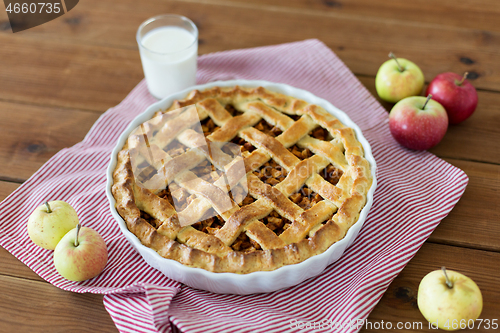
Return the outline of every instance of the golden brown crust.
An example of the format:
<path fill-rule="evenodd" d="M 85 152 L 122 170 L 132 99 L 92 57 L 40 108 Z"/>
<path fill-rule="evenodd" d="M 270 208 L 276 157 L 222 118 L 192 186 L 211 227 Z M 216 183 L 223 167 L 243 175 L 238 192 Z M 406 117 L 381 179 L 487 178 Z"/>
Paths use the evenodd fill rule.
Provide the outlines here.
<path fill-rule="evenodd" d="M 175 118 L 181 115 L 175 112 L 157 113 L 158 117 L 141 127 L 143 132 L 156 133 L 155 141 L 149 143 L 153 153 L 165 160 L 162 171 L 167 175 L 168 182 L 180 183 L 183 190 L 194 198 L 184 210 L 177 212 L 169 201 L 135 182 L 131 155 L 140 153 L 141 133 L 135 133 L 118 155 L 116 167 L 113 176 L 112 192 L 116 200 L 116 209 L 124 219 L 128 228 L 145 245 L 156 251 L 162 256 L 192 267 L 197 267 L 216 272 L 246 273 L 271 270 L 287 265 L 298 263 L 323 252 L 334 243 L 343 238 L 350 227 L 357 222 L 372 183 L 370 165 L 364 157 L 363 149 L 353 129 L 346 127 L 336 118 L 320 107 L 289 96 L 269 91 L 261 87 L 253 89 L 236 87 L 226 88 L 217 87 L 204 91 L 192 91 L 185 100 L 175 101 L 168 111 L 196 104 L 199 120 L 210 118 L 218 128 L 207 136 L 205 147 L 190 127 L 197 119 Z M 255 148 L 243 154 L 248 191 L 254 201 L 248 204 L 228 206 L 215 198 L 227 196 L 228 190 L 221 178 L 213 183 L 205 181 L 189 171 L 204 160 L 219 154 L 217 168 L 225 169 L 230 186 L 236 185 L 244 176 L 218 147 L 217 142 L 228 142 L 236 138 L 243 139 Z M 216 209 L 224 225 L 212 233 L 202 232 L 183 222 L 186 215 L 202 218 L 209 209 Z M 253 173 L 269 161 L 274 161 L 288 173 L 281 182 L 274 184 L 265 183 Z M 305 186 L 319 197 L 319 202 L 301 205 L 292 196 Z M 161 150 L 175 139 L 192 149 L 173 158 Z M 254 246 L 253 251 L 236 251 L 231 246 L 243 234 Z M 318 173 L 329 165 L 342 175 L 334 184 Z M 262 119 L 275 128 L 276 136 L 267 135 L 256 126 Z M 275 221 L 281 230 L 278 234 L 261 220 L 276 213 L 266 221 Z M 321 140 L 309 134 L 318 128 L 326 129 Z M 309 152 L 305 158 L 290 149 L 294 145 Z M 166 181 L 152 178 L 150 182 L 155 182 L 160 190 Z M 226 107 L 231 105 L 242 114 L 231 114 Z M 143 216 L 144 212 L 152 219 L 146 220 Z M 283 220 L 288 221 L 285 231 Z"/>

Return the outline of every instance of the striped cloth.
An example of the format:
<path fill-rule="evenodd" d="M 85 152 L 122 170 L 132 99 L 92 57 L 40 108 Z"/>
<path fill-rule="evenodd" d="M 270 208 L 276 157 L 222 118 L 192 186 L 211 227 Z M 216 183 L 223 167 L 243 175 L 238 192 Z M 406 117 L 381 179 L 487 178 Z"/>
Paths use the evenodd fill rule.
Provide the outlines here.
<path fill-rule="evenodd" d="M 105 193 L 105 171 L 113 148 L 120 134 L 132 119 L 156 100 L 149 96 L 144 80 L 118 105 L 102 115 L 81 143 L 59 152 L 19 188 L 0 204 L 0 244 L 43 278 L 57 287 L 74 292 L 104 293 L 104 304 L 120 332 L 323 332 L 356 332 L 361 327 L 353 324 L 367 317 L 389 285 L 460 198 L 469 180 L 464 172 L 427 152 L 415 152 L 404 149 L 393 140 L 388 127 L 388 114 L 334 53 L 317 39 L 287 44 L 209 54 L 199 57 L 198 83 L 234 79 L 260 79 L 288 84 L 308 91 L 327 100 L 346 113 L 359 125 L 372 147 L 378 166 L 378 184 L 373 207 L 356 241 L 337 262 L 331 265 L 319 276 L 282 291 L 248 296 L 215 294 L 190 288 L 167 278 L 146 264 L 127 242 L 110 213 Z M 57 199 L 66 201 L 76 209 L 83 225 L 98 230 L 105 240 L 109 251 L 109 262 L 104 272 L 96 278 L 80 283 L 69 282 L 58 275 L 53 264 L 53 252 L 39 248 L 30 241 L 26 229 L 26 223 L 31 212 L 44 201 Z"/>

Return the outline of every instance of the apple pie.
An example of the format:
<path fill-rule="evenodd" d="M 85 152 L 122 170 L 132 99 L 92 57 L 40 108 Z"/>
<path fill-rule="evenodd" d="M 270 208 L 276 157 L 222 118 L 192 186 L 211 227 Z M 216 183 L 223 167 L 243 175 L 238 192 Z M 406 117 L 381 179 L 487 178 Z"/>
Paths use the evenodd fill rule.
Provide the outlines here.
<path fill-rule="evenodd" d="M 367 194 L 372 184 L 371 167 L 353 129 L 344 125 L 335 117 L 322 108 L 299 99 L 262 88 L 235 87 L 217 87 L 202 91 L 194 90 L 185 99 L 175 101 L 167 110 L 157 112 L 152 120 L 141 125 L 141 131 L 131 135 L 118 155 L 113 177 L 112 193 L 116 201 L 116 208 L 130 230 L 142 243 L 163 257 L 177 261 L 185 265 L 215 272 L 247 273 L 274 270 L 285 265 L 296 264 L 325 251 L 333 244 L 343 238 L 351 226 L 356 223 L 367 199 Z M 143 158 L 134 165 L 134 156 L 138 156 L 140 140 L 146 143 L 150 155 L 160 156 L 161 166 L 154 166 L 153 158 Z M 196 118 L 179 111 L 194 107 Z M 195 126 L 201 127 L 204 144 L 199 143 L 200 137 L 196 135 Z M 158 178 L 159 168 L 166 177 Z M 194 223 L 185 222 L 187 217 L 194 219 Z"/>

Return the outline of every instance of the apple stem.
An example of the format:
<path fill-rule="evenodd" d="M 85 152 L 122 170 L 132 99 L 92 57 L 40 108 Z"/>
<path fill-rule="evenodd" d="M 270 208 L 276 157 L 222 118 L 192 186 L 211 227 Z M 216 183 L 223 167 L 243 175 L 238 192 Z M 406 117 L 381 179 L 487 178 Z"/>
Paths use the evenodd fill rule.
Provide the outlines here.
<path fill-rule="evenodd" d="M 50 206 L 48 202 L 45 202 L 45 204 L 47 208 L 47 213 L 52 213 L 51 207 Z"/>
<path fill-rule="evenodd" d="M 461 81 L 454 80 L 456 81 L 455 83 L 459 86 L 461 86 L 467 77 L 469 73 L 467 72 L 465 72 L 461 80 Z"/>
<path fill-rule="evenodd" d="M 453 284 L 448 277 L 447 272 L 446 274 L 446 269 L 444 266 L 441 268 L 445 276 L 446 280 L 446 284 L 449 289 L 452 289 L 453 288 Z"/>
<path fill-rule="evenodd" d="M 76 229 L 76 235 L 74 244 L 76 248 L 79 244 L 78 239 L 78 237 L 81 227 L 81 225 L 82 224 L 78 223 Z"/>
<path fill-rule="evenodd" d="M 427 97 L 427 98 L 422 108 L 422 110 L 425 110 L 425 108 L 428 102 L 432 97 L 432 96 L 430 93 Z"/>
<path fill-rule="evenodd" d="M 391 52 L 389 53 L 389 57 L 395 60 L 398 66 L 399 71 L 402 72 L 403 72 L 403 68 L 402 67 L 399 63 L 395 55 Z"/>

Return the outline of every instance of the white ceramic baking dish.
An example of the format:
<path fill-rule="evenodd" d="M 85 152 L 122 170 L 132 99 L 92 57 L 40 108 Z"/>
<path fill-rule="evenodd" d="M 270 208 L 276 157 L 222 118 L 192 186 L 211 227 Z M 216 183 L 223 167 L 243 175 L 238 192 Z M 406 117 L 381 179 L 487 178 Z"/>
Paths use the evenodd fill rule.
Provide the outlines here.
<path fill-rule="evenodd" d="M 269 292 L 295 285 L 309 278 L 319 275 L 330 264 L 338 260 L 344 252 L 354 241 L 362 227 L 373 202 L 373 196 L 377 185 L 376 176 L 376 164 L 372 154 L 370 145 L 363 135 L 359 127 L 343 112 L 324 99 L 319 98 L 307 91 L 295 88 L 289 85 L 262 81 L 232 80 L 230 81 L 218 81 L 192 87 L 168 97 L 151 105 L 141 114 L 134 119 L 120 137 L 111 155 L 111 160 L 107 170 L 107 183 L 106 192 L 110 205 L 110 209 L 121 230 L 132 246 L 136 249 L 148 264 L 157 269 L 170 278 L 192 287 L 218 293 L 247 294 Z M 215 273 L 198 268 L 188 267 L 174 260 L 163 258 L 155 251 L 143 245 L 137 237 L 129 231 L 124 221 L 115 208 L 115 200 L 111 192 L 113 181 L 112 174 L 116 164 L 116 156 L 123 146 L 131 131 L 142 123 L 152 118 L 155 112 L 169 108 L 174 100 L 185 98 L 189 92 L 195 89 L 204 90 L 216 86 L 224 87 L 237 85 L 244 87 L 261 87 L 301 99 L 309 103 L 320 106 L 335 116 L 344 124 L 354 129 L 359 141 L 363 146 L 366 158 L 371 165 L 373 182 L 367 196 L 367 202 L 360 214 L 359 220 L 350 228 L 344 238 L 331 246 L 328 250 L 321 254 L 312 257 L 300 263 L 282 267 L 273 271 L 254 272 L 249 274 Z"/>

